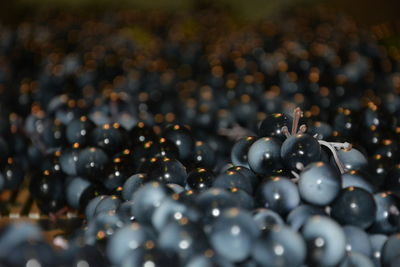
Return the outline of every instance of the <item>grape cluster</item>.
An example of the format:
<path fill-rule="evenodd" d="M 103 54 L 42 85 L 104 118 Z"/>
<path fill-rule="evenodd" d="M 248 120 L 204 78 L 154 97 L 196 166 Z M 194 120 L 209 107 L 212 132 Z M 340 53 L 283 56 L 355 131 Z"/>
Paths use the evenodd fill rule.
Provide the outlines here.
<path fill-rule="evenodd" d="M 0 228 L 0 266 L 178 266 L 195 267 L 218 266 L 399 266 L 400 262 L 400 95 L 400 68 L 398 52 L 381 45 L 373 33 L 362 28 L 349 18 L 323 9 L 310 11 L 300 11 L 275 21 L 261 21 L 244 25 L 234 21 L 228 14 L 217 10 L 202 10 L 193 14 L 177 15 L 160 12 L 141 12 L 129 10 L 108 13 L 104 16 L 63 12 L 36 15 L 16 26 L 0 25 L 0 191 L 17 191 L 27 186 L 39 209 L 56 225 L 60 216 L 71 210 L 78 210 L 84 217 L 83 225 L 67 235 L 56 236 L 48 244 L 38 224 L 16 220 Z M 1 215 L 7 214 L 7 203 L 1 205 Z"/>

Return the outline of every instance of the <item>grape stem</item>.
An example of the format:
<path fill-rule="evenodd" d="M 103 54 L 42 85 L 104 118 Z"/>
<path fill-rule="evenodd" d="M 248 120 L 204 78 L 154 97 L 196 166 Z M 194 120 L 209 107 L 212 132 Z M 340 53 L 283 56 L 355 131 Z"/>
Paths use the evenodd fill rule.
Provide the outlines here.
<path fill-rule="evenodd" d="M 339 158 L 337 154 L 336 148 L 349 148 L 352 146 L 348 143 L 333 143 L 322 140 L 318 140 L 319 144 L 324 146 L 328 148 L 331 151 L 335 161 L 342 175 L 345 171 L 345 170 L 342 163 Z"/>
<path fill-rule="evenodd" d="M 300 108 L 298 107 L 296 108 L 295 109 L 293 115 L 293 121 L 291 135 L 295 135 L 297 132 L 299 122 L 302 115 L 302 112 Z"/>
<path fill-rule="evenodd" d="M 345 171 L 345 169 L 337 154 L 337 149 L 351 149 L 352 145 L 347 142 L 342 143 L 336 142 L 329 142 L 322 140 L 317 140 L 319 144 L 325 146 L 331 151 L 335 161 L 342 175 Z M 288 126 L 283 126 L 281 130 L 286 137 L 287 138 L 296 134 L 306 133 L 308 127 L 304 124 L 298 126 L 302 113 L 301 109 L 298 106 L 293 113 L 293 122 L 291 132 L 289 132 Z M 295 179 L 299 179 L 299 175 L 296 172 L 292 171 L 292 173 L 295 177 Z M 302 170 L 305 166 L 296 166 L 297 169 Z M 319 134 L 312 136 L 317 139 Z"/>
<path fill-rule="evenodd" d="M 283 126 L 281 130 L 287 138 L 293 135 L 298 134 L 305 133 L 307 130 L 307 126 L 304 124 L 303 124 L 299 126 L 300 119 L 302 116 L 302 112 L 300 108 L 298 107 L 294 109 L 293 116 L 293 120 L 291 132 L 289 132 L 289 130 L 287 126 Z"/>
<path fill-rule="evenodd" d="M 289 138 L 291 135 L 289 131 L 287 126 L 283 126 L 281 130 L 284 134 L 286 137 L 287 138 Z"/>
<path fill-rule="evenodd" d="M 291 172 L 294 177 L 295 178 L 291 179 L 294 183 L 296 183 L 300 180 L 300 176 L 297 172 L 293 171 L 291 171 Z"/>
<path fill-rule="evenodd" d="M 299 181 L 300 178 L 300 175 L 296 172 L 292 170 L 291 172 L 292 174 L 295 178 L 291 180 L 296 183 Z M 304 165 L 300 162 L 297 162 L 296 165 L 296 169 L 300 171 L 302 171 L 304 169 Z"/>

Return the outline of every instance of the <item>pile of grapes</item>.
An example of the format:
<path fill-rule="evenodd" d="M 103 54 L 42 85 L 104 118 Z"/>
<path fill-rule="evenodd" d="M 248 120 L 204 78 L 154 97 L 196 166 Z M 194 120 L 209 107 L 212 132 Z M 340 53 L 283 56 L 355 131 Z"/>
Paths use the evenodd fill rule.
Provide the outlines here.
<path fill-rule="evenodd" d="M 32 15 L 17 25 L 0 25 L 0 187 L 1 195 L 28 189 L 41 214 L 48 215 L 50 224 L 62 229 L 60 218 L 75 210 L 82 218 L 81 225 L 47 240 L 42 229 L 34 220 L 21 220 L 9 211 L 7 201 L 0 201 L 0 222 L 7 218 L 0 228 L 0 266 L 74 266 L 78 267 L 97 266 L 184 266 L 189 267 L 228 266 L 339 266 L 343 267 L 400 266 L 400 57 L 398 51 L 381 45 L 377 37 L 347 17 L 322 9 L 288 14 L 276 20 L 239 23 L 220 10 L 200 10 L 194 13 L 172 14 L 157 11 L 140 11 L 128 10 L 98 14 L 64 12 Z"/>

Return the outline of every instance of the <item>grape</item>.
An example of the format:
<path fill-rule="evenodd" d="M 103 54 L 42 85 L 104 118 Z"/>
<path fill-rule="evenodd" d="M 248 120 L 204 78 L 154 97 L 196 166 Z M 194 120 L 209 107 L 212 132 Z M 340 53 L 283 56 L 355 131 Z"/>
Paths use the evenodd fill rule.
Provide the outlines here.
<path fill-rule="evenodd" d="M 374 222 L 376 209 L 376 204 L 372 195 L 366 191 L 360 188 L 354 187 L 349 187 L 341 190 L 339 195 L 332 205 L 332 209 L 331 216 L 339 222 L 343 224 L 348 224 L 361 227 L 361 228 L 365 229 L 371 225 Z"/>
<path fill-rule="evenodd" d="M 303 167 L 311 163 L 319 160 L 321 155 L 321 148 L 317 140 L 310 136 L 306 134 L 297 134 L 286 139 L 283 143 L 281 149 L 281 155 L 283 163 L 290 169 L 295 170 L 299 170 L 299 162 Z"/>
<path fill-rule="evenodd" d="M 293 209 L 297 207 L 300 203 L 300 197 L 299 192 L 297 187 L 290 179 L 283 177 L 273 177 L 272 179 L 261 184 L 257 195 L 258 203 L 264 207 L 272 210 L 283 216 L 290 212 Z"/>
<path fill-rule="evenodd" d="M 229 260 L 235 262 L 241 261 L 248 257 L 252 250 L 254 240 L 259 234 L 257 227 L 250 214 L 245 211 L 235 208 L 230 208 L 223 211 L 221 215 L 216 219 L 212 225 L 212 229 L 209 237 L 213 248 L 220 254 Z"/>
<path fill-rule="evenodd" d="M 321 216 L 317 215 L 312 217 L 307 220 L 302 229 L 302 234 L 307 244 L 307 261 L 311 264 L 333 266 L 339 263 L 345 255 L 346 237 L 342 227 L 333 220 L 325 216 Z"/>
<path fill-rule="evenodd" d="M 272 170 L 281 168 L 282 164 L 280 156 L 281 142 L 277 139 L 266 137 L 259 139 L 253 143 L 249 149 L 248 154 L 248 162 L 250 167 L 255 173 L 265 175 L 272 175 Z"/>
<path fill-rule="evenodd" d="M 341 188 L 341 179 L 338 173 L 331 167 L 327 164 L 322 162 L 316 162 L 308 165 L 306 167 L 301 173 L 298 187 L 301 198 L 306 201 L 312 204 L 320 206 L 325 206 L 330 204 L 338 195 Z"/>

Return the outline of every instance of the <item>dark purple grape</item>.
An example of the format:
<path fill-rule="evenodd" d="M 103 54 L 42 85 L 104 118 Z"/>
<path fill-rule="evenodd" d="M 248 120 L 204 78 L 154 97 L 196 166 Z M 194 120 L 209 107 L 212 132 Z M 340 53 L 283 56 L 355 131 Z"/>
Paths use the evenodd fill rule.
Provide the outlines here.
<path fill-rule="evenodd" d="M 117 211 L 117 215 L 121 220 L 124 224 L 129 224 L 135 221 L 135 218 L 133 214 L 133 209 L 134 203 L 135 202 L 127 200 L 129 201 L 122 202 L 120 206 L 118 207 Z"/>
<path fill-rule="evenodd" d="M 283 225 L 275 225 L 269 232 L 261 236 L 256 242 L 252 251 L 252 256 L 259 265 L 264 266 L 301 266 L 304 262 L 306 258 L 306 244 L 303 238 L 299 233 L 288 227 Z"/>
<path fill-rule="evenodd" d="M 18 189 L 23 182 L 25 178 L 25 171 L 21 161 L 15 158 L 9 158 L 7 159 L 7 163 L 4 167 L 3 172 L 4 185 L 3 185 L 5 189 L 9 189 L 13 190 Z"/>
<path fill-rule="evenodd" d="M 116 210 L 110 210 L 108 211 L 100 212 L 95 215 L 92 220 L 88 222 L 87 228 L 84 233 L 84 242 L 89 245 L 95 245 L 104 246 L 107 241 L 119 228 L 123 227 L 123 223 L 117 215 Z"/>
<path fill-rule="evenodd" d="M 296 230 L 300 230 L 309 218 L 316 215 L 326 215 L 325 211 L 322 208 L 303 204 L 298 206 L 290 212 L 287 216 L 286 220 L 287 224 L 291 226 L 292 228 Z"/>
<path fill-rule="evenodd" d="M 396 123 L 396 122 L 393 116 L 392 116 L 386 112 L 380 107 L 379 107 L 372 102 L 369 102 L 366 107 L 363 111 L 361 115 L 361 120 L 360 125 L 366 128 L 370 128 L 372 126 L 384 130 L 390 130 L 394 128 Z"/>
<path fill-rule="evenodd" d="M 196 169 L 192 171 L 188 174 L 187 181 L 187 186 L 191 189 L 199 191 L 203 191 L 211 187 L 213 183 L 214 179 L 214 174 L 210 171 L 203 168 L 196 168 Z"/>
<path fill-rule="evenodd" d="M 394 234 L 390 236 L 389 236 L 382 249 L 381 260 L 382 266 L 394 266 L 396 265 L 391 265 L 393 261 L 400 256 L 400 235 L 398 234 Z"/>
<path fill-rule="evenodd" d="M 103 173 L 107 166 L 109 162 L 109 158 L 105 152 L 101 148 L 91 147 L 83 150 L 79 153 L 76 167 L 77 169 L 77 175 L 94 180 L 101 180 Z"/>
<path fill-rule="evenodd" d="M 373 235 L 369 235 L 370 242 L 372 249 L 372 259 L 376 267 L 377 266 L 381 266 L 381 261 L 382 249 L 387 240 L 388 237 L 386 235 L 380 234 L 371 234 Z"/>
<path fill-rule="evenodd" d="M 209 246 L 207 238 L 201 226 L 201 225 L 194 223 L 187 219 L 184 217 L 176 221 L 172 221 L 165 225 L 160 233 L 158 238 L 158 242 L 159 248 L 168 253 L 175 253 L 180 256 L 183 261 L 191 257 L 191 256 L 205 252 Z"/>
<path fill-rule="evenodd" d="M 295 170 L 299 170 L 299 165 L 305 166 L 313 162 L 320 160 L 321 154 L 321 148 L 317 140 L 311 136 L 306 134 L 297 134 L 288 138 L 283 142 L 280 153 L 281 153 L 282 161 L 289 169 Z"/>
<path fill-rule="evenodd" d="M 64 148 L 61 152 L 61 154 L 59 158 L 59 164 L 61 169 L 64 174 L 71 176 L 76 176 L 77 174 L 77 163 L 79 155 L 79 154 L 81 150 L 78 143 L 75 143 L 72 147 L 68 148 Z"/>
<path fill-rule="evenodd" d="M 121 202 L 117 197 L 113 196 L 103 195 L 99 195 L 89 201 L 85 209 L 85 214 L 86 218 L 89 222 L 95 218 L 99 213 L 106 213 L 110 211 L 116 211 L 121 203 Z"/>
<path fill-rule="evenodd" d="M 314 205 L 321 206 L 325 206 L 330 204 L 337 196 L 342 187 L 341 185 L 342 181 L 338 173 L 329 165 L 323 162 L 317 162 L 307 165 L 301 173 L 299 182 L 298 186 L 300 195 L 303 200 Z"/>
<path fill-rule="evenodd" d="M 358 150 L 354 148 L 350 148 L 352 149 L 342 149 L 337 151 L 337 155 L 343 166 L 346 170 L 360 170 L 362 171 L 366 169 L 368 165 L 368 161 L 366 157 Z"/>
<path fill-rule="evenodd" d="M 375 193 L 376 189 L 372 182 L 373 182 L 372 178 L 370 177 L 368 173 L 363 172 L 355 170 L 351 170 L 341 175 L 343 176 L 342 177 L 342 188 L 350 187 L 350 186 L 362 188 L 370 193 Z"/>
<path fill-rule="evenodd" d="M 59 150 L 57 150 L 52 153 L 47 154 L 42 162 L 41 166 L 41 170 L 48 170 L 52 172 L 53 173 L 60 175 L 64 175 L 64 174 L 61 167 L 60 161 L 61 151 Z"/>
<path fill-rule="evenodd" d="M 168 195 L 168 190 L 165 185 L 158 182 L 151 182 L 146 184 L 137 190 L 134 194 L 132 200 L 135 204 L 134 205 L 133 214 L 139 223 L 144 224 L 151 224 L 151 219 L 154 212 L 162 203 Z"/>
<path fill-rule="evenodd" d="M 124 131 L 118 123 L 112 124 L 105 124 L 96 128 L 92 131 L 90 136 L 91 144 L 102 149 L 111 156 L 121 151 L 128 146 L 126 133 Z"/>
<path fill-rule="evenodd" d="M 183 203 L 189 205 L 198 207 L 196 205 L 196 198 L 199 194 L 199 192 L 192 190 L 187 190 L 183 191 L 177 195 L 177 198 Z"/>
<path fill-rule="evenodd" d="M 246 210 L 250 211 L 254 209 L 255 205 L 255 202 L 253 196 L 249 194 L 245 191 L 241 189 L 233 187 L 226 190 L 231 193 L 232 197 L 234 198 L 236 203 L 236 207 Z"/>
<path fill-rule="evenodd" d="M 155 141 L 157 140 L 157 136 L 152 127 L 148 126 L 143 122 L 138 122 L 136 126 L 132 128 L 129 134 L 130 139 L 133 144 L 134 145 L 147 142 L 148 141 Z"/>
<path fill-rule="evenodd" d="M 103 175 L 102 183 L 105 188 L 113 192 L 120 192 L 123 190 L 123 186 L 125 182 L 133 173 L 132 167 L 129 163 L 122 158 L 117 156 L 113 158 L 104 171 L 102 175 Z"/>
<path fill-rule="evenodd" d="M 137 173 L 138 172 L 143 172 L 141 173 L 147 172 L 148 168 L 147 164 L 148 165 L 150 164 L 150 160 L 158 155 L 160 151 L 157 147 L 156 143 L 152 141 L 146 141 L 148 142 L 138 144 L 133 147 L 130 151 L 129 156 L 130 154 L 130 161 Z"/>
<path fill-rule="evenodd" d="M 248 151 L 248 162 L 250 167 L 255 173 L 263 175 L 271 175 L 274 169 L 278 169 L 282 167 L 281 152 L 281 141 L 278 139 L 266 137 L 263 137 L 254 142 L 251 146 Z"/>
<path fill-rule="evenodd" d="M 233 195 L 227 191 L 223 189 L 217 188 L 211 188 L 204 191 L 197 195 L 195 199 L 195 203 L 204 216 L 204 224 L 207 224 L 214 219 L 220 216 L 223 211 L 228 208 L 232 207 L 236 207 L 239 205 Z"/>
<path fill-rule="evenodd" d="M 121 200 L 115 196 L 103 196 L 96 206 L 94 210 L 93 216 L 95 217 L 99 214 L 102 213 L 115 212 L 119 207 L 121 203 Z"/>
<path fill-rule="evenodd" d="M 106 248 L 107 257 L 111 263 L 116 265 L 120 265 L 126 256 L 139 247 L 145 243 L 151 241 L 155 238 L 150 229 L 137 223 L 132 223 L 118 229 L 110 238 Z"/>
<path fill-rule="evenodd" d="M 30 183 L 29 188 L 32 195 L 35 199 L 44 203 L 53 200 L 60 199 L 60 200 L 64 198 L 64 177 L 63 177 L 48 170 L 43 171 L 37 174 L 32 177 Z"/>
<path fill-rule="evenodd" d="M 248 136 L 240 139 L 233 145 L 230 156 L 232 163 L 236 166 L 242 166 L 247 168 L 251 168 L 249 167 L 248 158 L 248 151 L 251 146 L 257 139 L 256 137 L 252 136 Z"/>
<path fill-rule="evenodd" d="M 79 200 L 79 211 L 84 212 L 89 202 L 96 197 L 106 193 L 106 190 L 99 184 L 93 183 L 90 187 L 83 191 L 81 196 Z"/>
<path fill-rule="evenodd" d="M 307 263 L 313 266 L 335 266 L 342 260 L 345 255 L 346 238 L 345 234 L 340 225 L 328 217 L 316 215 L 307 220 L 302 229 L 302 234 L 307 244 Z"/>
<path fill-rule="evenodd" d="M 392 139 L 383 139 L 377 148 L 375 149 L 374 154 L 378 154 L 383 156 L 389 160 L 395 163 L 399 162 L 400 158 L 399 153 L 399 144 L 396 140 Z"/>
<path fill-rule="evenodd" d="M 360 137 L 364 148 L 365 148 L 370 152 L 376 151 L 378 147 L 383 141 L 383 140 L 388 138 L 389 137 L 387 132 L 383 132 L 378 129 L 377 127 L 373 126 L 370 127 L 366 129 L 363 129 L 362 135 Z"/>
<path fill-rule="evenodd" d="M 43 127 L 42 139 L 44 143 L 47 147 L 54 148 L 61 147 L 65 145 L 67 141 L 66 138 L 66 127 L 58 120 L 51 121 L 49 120 L 44 122 Z"/>
<path fill-rule="evenodd" d="M 289 128 L 290 130 L 292 122 L 290 118 L 285 115 L 281 113 L 273 113 L 275 114 L 268 115 L 260 124 L 258 133 L 260 137 L 276 137 L 276 138 L 281 140 L 282 142 L 285 141 L 286 137 L 281 129 L 285 126 Z"/>
<path fill-rule="evenodd" d="M 64 124 L 67 125 L 71 121 L 81 116 L 84 110 L 85 102 L 81 101 L 77 104 L 77 100 L 70 97 L 66 94 L 61 94 L 52 98 L 48 105 L 46 110 L 48 115 L 53 116 Z"/>
<path fill-rule="evenodd" d="M 159 148 L 158 149 L 158 152 L 154 155 L 152 156 L 157 157 L 165 157 L 179 159 L 179 151 L 176 145 L 172 142 L 162 137 L 163 138 L 159 138 L 157 142 L 155 142 L 155 147 Z"/>
<path fill-rule="evenodd" d="M 392 162 L 388 159 L 378 154 L 376 154 L 371 157 L 370 157 L 368 161 L 368 165 L 366 169 L 372 178 L 374 183 L 378 188 L 383 186 L 385 181 L 385 178 L 388 174 L 391 168 Z"/>
<path fill-rule="evenodd" d="M 163 231 L 165 226 L 169 223 L 173 221 L 178 221 L 184 218 L 193 222 L 197 222 L 201 219 L 201 214 L 193 204 L 189 203 L 185 203 L 181 201 L 181 197 L 176 194 L 173 194 L 171 199 L 166 197 L 163 202 L 160 206 L 156 208 L 151 218 L 153 227 L 160 233 Z"/>
<path fill-rule="evenodd" d="M 241 189 L 250 194 L 252 194 L 253 190 L 252 184 L 251 184 L 250 180 L 239 172 L 237 171 L 232 170 L 228 170 L 216 177 L 213 182 L 213 187 L 216 188 L 223 188 L 227 189 L 232 188 L 237 188 Z"/>
<path fill-rule="evenodd" d="M 179 151 L 179 155 L 181 161 L 185 163 L 191 160 L 193 157 L 195 150 L 195 142 L 191 133 L 189 129 L 183 126 L 177 125 L 174 125 L 167 127 L 164 132 L 163 135 L 166 139 L 174 143 L 177 147 Z"/>
<path fill-rule="evenodd" d="M 346 236 L 346 250 L 349 252 L 353 253 L 355 252 L 360 253 L 369 258 L 370 257 L 372 256 L 372 246 L 370 242 L 368 234 L 362 229 L 358 227 L 350 225 L 343 226 L 343 230 Z"/>
<path fill-rule="evenodd" d="M 106 195 L 99 195 L 89 201 L 86 206 L 84 211 L 85 217 L 88 221 L 92 220 L 95 214 L 95 211 L 97 206 L 100 202 L 100 201 L 106 197 Z"/>
<path fill-rule="evenodd" d="M 126 200 L 132 200 L 132 198 L 135 192 L 148 181 L 147 176 L 146 174 L 139 173 L 131 176 L 126 180 L 123 186 L 122 195 L 122 197 Z"/>
<path fill-rule="evenodd" d="M 333 122 L 333 130 L 338 132 L 339 133 L 343 136 L 349 137 L 353 137 L 357 132 L 358 130 L 356 114 L 351 110 L 346 108 L 339 108 Z"/>
<path fill-rule="evenodd" d="M 182 163 L 175 159 L 165 157 L 163 158 L 152 158 L 150 161 L 150 165 L 148 168 L 147 177 L 149 180 L 156 181 L 163 183 L 175 183 L 184 186 L 186 182 L 187 176 L 186 169 Z"/>
<path fill-rule="evenodd" d="M 395 195 L 390 192 L 382 192 L 374 195 L 374 199 L 376 204 L 376 210 L 375 219 L 370 231 L 377 233 L 391 234 L 400 231 L 400 201 L 399 197 Z"/>
<path fill-rule="evenodd" d="M 257 195 L 257 200 L 260 206 L 275 211 L 283 217 L 300 204 L 300 197 L 299 192 L 297 187 L 290 179 L 282 177 L 274 177 L 269 180 L 267 180 L 260 185 Z"/>
<path fill-rule="evenodd" d="M 90 143 L 90 137 L 92 132 L 95 127 L 95 126 L 91 120 L 87 117 L 83 116 L 78 119 L 73 120 L 67 125 L 66 130 L 66 137 L 68 141 L 71 145 L 76 143 L 83 147 Z"/>
<path fill-rule="evenodd" d="M 363 189 L 355 187 L 349 187 L 341 190 L 339 195 L 336 200 L 332 203 L 332 207 L 331 216 L 336 219 L 340 223 L 345 225 L 347 224 L 357 226 L 363 229 L 368 228 L 374 222 L 375 218 L 376 208 L 377 208 L 372 194 L 369 193 Z"/>
<path fill-rule="evenodd" d="M 213 222 L 211 231 L 209 235 L 210 242 L 215 251 L 232 262 L 239 262 L 245 260 L 250 254 L 252 250 L 254 242 L 259 234 L 257 227 L 251 215 L 246 211 L 234 208 L 224 210 L 219 217 Z"/>
<path fill-rule="evenodd" d="M 257 225 L 260 231 L 264 232 L 268 232 L 272 229 L 277 226 L 284 225 L 284 221 L 283 220 L 279 214 L 271 210 L 262 208 L 258 208 L 260 209 L 255 210 L 253 216 L 253 218 Z"/>
<path fill-rule="evenodd" d="M 147 141 L 143 143 L 136 144 L 133 148 L 131 155 L 132 160 L 135 167 L 139 167 L 141 163 L 145 162 L 147 158 L 148 159 L 156 157 L 157 158 L 161 158 L 166 157 L 174 159 L 179 159 L 179 153 L 178 149 L 175 144 L 165 138 L 159 138 L 158 140 L 152 141 Z M 140 170 L 143 171 L 145 170 Z"/>
<path fill-rule="evenodd" d="M 87 180 L 79 177 L 75 177 L 73 178 L 67 182 L 66 189 L 66 199 L 69 205 L 75 209 L 79 209 L 80 208 L 82 203 L 82 199 L 81 198 L 85 195 L 85 191 L 87 191 L 91 190 L 92 184 Z"/>
<path fill-rule="evenodd" d="M 195 144 L 194 152 L 193 161 L 194 166 L 199 167 L 201 167 L 211 169 L 215 166 L 216 162 L 216 154 L 214 150 L 205 142 L 201 141 L 196 141 Z"/>
<path fill-rule="evenodd" d="M 247 178 L 250 182 L 253 188 L 257 188 L 256 187 L 258 184 L 258 178 L 256 174 L 254 172 L 247 168 L 242 166 L 234 166 L 230 168 L 227 170 L 232 171 L 230 170 L 238 172 Z"/>

